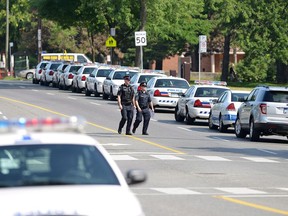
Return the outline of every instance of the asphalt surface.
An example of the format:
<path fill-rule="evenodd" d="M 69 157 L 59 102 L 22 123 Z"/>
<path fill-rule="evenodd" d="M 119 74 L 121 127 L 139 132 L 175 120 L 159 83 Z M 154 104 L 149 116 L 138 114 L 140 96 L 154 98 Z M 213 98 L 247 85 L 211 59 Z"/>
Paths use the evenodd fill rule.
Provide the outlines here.
<path fill-rule="evenodd" d="M 115 159 L 123 173 L 134 168 L 146 170 L 148 177 L 146 183 L 131 186 L 131 190 L 135 193 L 142 205 L 146 216 L 186 216 L 190 215 L 205 216 L 236 216 L 251 215 L 255 216 L 282 215 L 288 215 L 288 141 L 286 137 L 273 136 L 261 138 L 260 142 L 250 142 L 248 138 L 244 139 L 237 139 L 231 128 L 228 133 L 220 133 L 216 130 L 209 130 L 207 121 L 198 121 L 193 125 L 188 125 L 184 122 L 175 122 L 173 110 L 158 110 L 153 117 L 148 130 L 149 136 L 145 136 L 141 134 L 142 123 L 133 136 L 119 135 L 117 129 L 120 118 L 120 113 L 116 101 L 104 100 L 100 97 L 86 97 L 83 93 L 79 94 L 33 84 L 29 81 L 1 81 L 0 83 L 0 119 L 9 119 L 21 117 L 76 116 L 82 116 L 87 120 L 86 133 L 99 141 Z"/>

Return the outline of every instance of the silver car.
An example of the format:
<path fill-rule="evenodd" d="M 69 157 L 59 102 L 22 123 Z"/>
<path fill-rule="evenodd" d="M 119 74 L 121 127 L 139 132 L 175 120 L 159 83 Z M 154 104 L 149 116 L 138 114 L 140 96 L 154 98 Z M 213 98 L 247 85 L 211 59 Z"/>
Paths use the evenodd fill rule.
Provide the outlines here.
<path fill-rule="evenodd" d="M 49 62 L 50 61 L 41 61 L 36 67 L 36 68 L 33 80 L 32 79 L 33 84 L 39 84 L 41 77 L 41 75 L 44 69 Z"/>
<path fill-rule="evenodd" d="M 238 110 L 236 119 L 235 124 L 235 133 L 238 138 L 245 138 L 248 133 L 251 141 L 258 141 L 261 135 L 262 136 L 274 135 L 287 136 L 288 139 L 288 87 L 278 87 L 264 86 L 260 86 L 253 89 L 245 101 L 241 105 Z"/>

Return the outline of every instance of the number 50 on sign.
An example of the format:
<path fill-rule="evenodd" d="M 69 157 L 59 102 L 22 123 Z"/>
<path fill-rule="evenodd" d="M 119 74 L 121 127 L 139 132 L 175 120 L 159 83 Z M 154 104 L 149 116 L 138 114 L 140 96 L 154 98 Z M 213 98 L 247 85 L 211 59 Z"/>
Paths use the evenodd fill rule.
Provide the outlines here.
<path fill-rule="evenodd" d="M 138 46 L 146 46 L 147 44 L 146 35 L 146 31 L 138 31 L 140 32 L 135 32 L 135 45 Z"/>

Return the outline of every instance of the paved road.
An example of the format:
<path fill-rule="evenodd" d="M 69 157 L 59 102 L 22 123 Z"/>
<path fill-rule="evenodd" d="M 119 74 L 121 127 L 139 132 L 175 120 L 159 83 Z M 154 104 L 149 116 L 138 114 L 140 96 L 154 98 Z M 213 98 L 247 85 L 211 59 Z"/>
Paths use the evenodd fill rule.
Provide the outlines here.
<path fill-rule="evenodd" d="M 137 195 L 147 216 L 186 216 L 190 215 L 207 216 L 280 215 L 288 215 L 288 142 L 286 137 L 265 137 L 259 142 L 251 142 L 247 139 L 237 139 L 232 130 L 227 133 L 221 133 L 209 130 L 206 121 L 197 122 L 194 126 L 176 122 L 171 110 L 158 110 L 150 123 L 149 136 L 142 136 L 140 127 L 134 136 L 118 135 L 117 130 L 120 114 L 116 102 L 94 97 L 87 97 L 83 94 L 78 94 L 32 84 L 28 81 L 0 81 L 0 119 L 8 119 L 22 117 L 67 116 L 79 115 L 84 117 L 87 121 L 86 133 L 95 138 L 104 146 L 117 162 L 123 173 L 132 168 L 140 168 L 146 170 L 149 179 L 145 183 L 131 187 L 132 191 Z"/>

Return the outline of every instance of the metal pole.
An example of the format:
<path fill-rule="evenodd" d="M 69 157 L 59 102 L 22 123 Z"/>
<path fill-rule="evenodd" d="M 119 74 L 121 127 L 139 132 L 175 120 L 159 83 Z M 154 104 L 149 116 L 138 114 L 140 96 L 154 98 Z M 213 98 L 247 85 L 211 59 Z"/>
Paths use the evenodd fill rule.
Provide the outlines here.
<path fill-rule="evenodd" d="M 200 78 L 201 66 L 201 57 L 200 48 L 199 51 L 199 78 L 198 78 L 200 82 L 201 76 Z"/>
<path fill-rule="evenodd" d="M 143 49 L 141 45 L 140 47 L 140 54 L 141 62 L 141 66 L 140 67 L 142 73 L 143 67 Z"/>
<path fill-rule="evenodd" d="M 7 72 L 9 68 L 8 69 L 9 65 L 9 0 L 6 0 L 6 40 L 5 55 L 5 71 Z"/>

